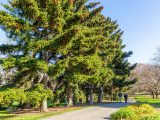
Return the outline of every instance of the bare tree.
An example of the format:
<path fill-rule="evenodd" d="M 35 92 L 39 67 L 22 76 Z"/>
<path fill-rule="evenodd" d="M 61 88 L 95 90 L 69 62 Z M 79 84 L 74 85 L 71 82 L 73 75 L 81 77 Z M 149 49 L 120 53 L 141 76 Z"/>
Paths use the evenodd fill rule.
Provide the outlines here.
<path fill-rule="evenodd" d="M 143 83 L 140 84 L 142 88 L 143 89 L 147 91 L 151 94 L 154 99 L 155 97 L 158 98 L 158 96 L 160 93 L 160 71 L 159 67 L 155 66 L 157 65 L 152 65 L 150 66 L 146 69 L 144 69 L 140 77 L 141 78 L 141 82 Z"/>
<path fill-rule="evenodd" d="M 136 76 L 138 79 L 138 80 L 132 89 L 132 91 L 137 92 L 146 92 L 150 94 L 150 96 L 151 94 L 153 98 L 158 98 L 158 97 L 160 93 L 160 67 L 157 65 L 146 65 L 142 64 L 144 65 L 139 65 L 137 69 L 139 69 L 136 72 Z"/>

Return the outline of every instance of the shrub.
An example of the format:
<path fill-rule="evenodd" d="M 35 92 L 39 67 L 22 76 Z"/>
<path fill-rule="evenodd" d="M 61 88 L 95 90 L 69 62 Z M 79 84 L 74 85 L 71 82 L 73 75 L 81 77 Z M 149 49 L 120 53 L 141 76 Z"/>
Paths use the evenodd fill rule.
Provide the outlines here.
<path fill-rule="evenodd" d="M 0 105 L 3 107 L 10 107 L 17 106 L 21 103 L 25 103 L 26 99 L 26 96 L 24 90 L 20 89 L 13 88 L 11 89 L 7 89 L 3 91 L 0 92 Z"/>
<path fill-rule="evenodd" d="M 46 99 L 54 97 L 53 96 L 53 94 L 51 90 L 46 90 L 42 84 L 39 84 L 35 85 L 32 89 L 25 91 L 23 89 L 13 88 L 2 90 L 0 92 L 0 107 L 3 107 L 8 108 L 6 107 L 13 108 L 18 108 L 20 104 L 24 104 L 29 103 L 34 107 L 40 107 L 40 103 L 41 104 L 43 99 L 46 98 Z"/>
<path fill-rule="evenodd" d="M 123 108 L 112 114 L 111 114 L 110 118 L 112 119 L 110 120 L 137 120 L 138 117 L 137 116 L 131 109 L 126 107 L 127 108 Z"/>
<path fill-rule="evenodd" d="M 139 104 L 141 105 L 136 105 L 128 106 L 127 108 L 131 109 L 133 112 L 139 116 L 142 116 L 146 114 L 152 114 L 150 113 L 154 114 L 156 112 L 155 108 L 154 108 L 148 104 Z"/>
<path fill-rule="evenodd" d="M 139 112 L 138 111 L 138 106 L 137 105 L 133 105 L 125 107 L 131 110 L 135 113 Z"/>
<path fill-rule="evenodd" d="M 142 118 L 140 119 L 142 120 L 160 120 L 160 116 L 158 115 L 148 115 L 150 116 L 146 116 Z"/>
<path fill-rule="evenodd" d="M 155 108 L 154 109 L 151 105 L 147 104 L 143 104 L 139 106 L 139 114 L 150 114 L 155 112 L 156 111 Z"/>
<path fill-rule="evenodd" d="M 46 99 L 54 97 L 53 96 L 53 95 L 52 91 L 48 89 L 47 91 L 42 84 L 36 84 L 38 85 L 34 85 L 36 86 L 30 90 L 26 92 L 27 100 L 27 102 L 31 104 L 32 106 L 37 108 L 40 107 L 41 104 L 43 99 L 46 98 Z"/>
<path fill-rule="evenodd" d="M 114 113 L 110 116 L 111 118 L 111 120 L 140 120 L 138 119 L 143 120 L 160 120 L 160 116 L 155 114 L 157 114 L 157 113 L 156 109 L 151 106 L 147 104 L 142 104 L 140 105 L 136 105 L 128 106 L 124 108 L 123 108 L 118 111 Z"/>

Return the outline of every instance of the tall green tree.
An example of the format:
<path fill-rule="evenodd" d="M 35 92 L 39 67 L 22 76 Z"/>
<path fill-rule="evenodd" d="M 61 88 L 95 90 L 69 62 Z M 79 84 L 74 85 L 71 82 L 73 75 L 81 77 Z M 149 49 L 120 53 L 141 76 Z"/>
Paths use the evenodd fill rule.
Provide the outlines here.
<path fill-rule="evenodd" d="M 109 18 L 106 18 L 100 13 L 104 7 L 100 6 L 98 7 L 99 2 L 92 3 L 88 3 L 88 0 L 44 0 L 46 1 L 38 0 L 10 0 L 8 4 L 3 4 L 3 7 L 7 10 L 0 10 L 0 26 L 6 33 L 6 34 L 11 40 L 11 44 L 4 44 L 0 46 L 0 52 L 6 56 L 1 61 L 4 69 L 9 70 L 14 70 L 15 72 L 13 81 L 11 82 L 14 87 L 20 87 L 26 89 L 32 88 L 35 84 L 40 83 L 44 85 L 46 89 L 50 87 L 54 92 L 58 89 L 63 88 L 63 97 L 66 96 L 69 106 L 73 105 L 73 96 L 84 86 L 88 86 L 90 93 L 90 103 L 92 103 L 92 97 L 93 89 L 97 88 L 100 90 L 107 84 L 109 80 L 113 80 L 113 77 L 118 76 L 125 76 L 119 73 L 117 69 L 121 69 L 126 72 L 128 68 L 125 64 L 125 59 L 122 52 L 122 44 L 121 37 L 122 33 L 117 23 Z M 47 98 L 44 98 L 41 102 L 41 111 L 47 111 Z M 99 96 L 102 99 L 101 90 Z M 117 68 L 123 64 L 124 67 Z"/>
<path fill-rule="evenodd" d="M 136 66 L 138 64 L 131 64 L 128 60 L 128 58 L 134 53 L 131 51 L 127 52 L 123 52 L 123 49 L 125 46 L 121 44 L 122 45 L 121 48 L 122 50 L 119 51 L 114 59 L 112 64 L 112 68 L 114 72 L 114 78 L 110 81 L 110 85 L 111 95 L 113 95 L 113 93 L 122 92 L 124 88 L 128 87 L 133 84 L 136 84 L 134 83 L 138 80 L 135 78 L 131 80 L 128 80 L 129 76 L 130 76 L 131 72 Z"/>
<path fill-rule="evenodd" d="M 92 28 L 86 25 L 86 21 L 90 21 L 95 15 L 101 11 L 103 7 L 100 7 L 93 9 L 98 3 L 92 3 L 86 6 L 87 0 L 48 0 L 44 1 L 40 0 L 10 0 L 8 4 L 3 4 L 3 7 L 7 10 L 0 10 L 0 24 L 1 28 L 5 31 L 8 37 L 12 40 L 11 44 L 5 44 L 0 46 L 0 50 L 2 54 L 7 56 L 1 60 L 4 68 L 7 69 L 14 69 L 17 71 L 15 75 L 15 79 L 13 81 L 16 87 L 30 88 L 33 83 L 37 83 L 39 82 L 44 84 L 47 89 L 48 81 L 56 79 L 61 75 L 65 75 L 64 80 L 72 82 L 67 82 L 68 88 L 72 88 L 69 86 L 77 80 L 81 81 L 93 78 L 98 73 L 89 69 L 95 68 L 93 69 L 99 68 L 100 60 L 97 55 L 86 56 L 82 56 L 80 53 L 87 50 L 90 46 L 85 47 L 85 42 L 89 41 L 91 45 L 91 41 L 85 37 L 89 38 L 88 33 L 91 35 L 95 28 Z M 42 111 L 47 111 L 46 97 L 42 102 Z M 88 68 L 85 72 L 84 65 Z M 86 71 L 89 74 L 85 75 Z M 77 69 L 75 68 L 80 67 Z"/>
<path fill-rule="evenodd" d="M 95 36 L 99 36 L 99 38 L 97 42 L 97 46 L 95 48 L 97 52 L 96 52 L 99 57 L 100 57 L 102 66 L 101 69 L 100 76 L 99 76 L 97 81 L 87 81 L 87 85 L 88 87 L 86 89 L 86 98 L 89 98 L 87 97 L 88 95 L 90 96 L 90 100 L 92 100 L 93 89 L 96 88 L 96 92 L 98 93 L 98 102 L 101 102 L 102 100 L 102 96 L 103 88 L 108 82 L 108 81 L 112 79 L 114 75 L 114 73 L 110 65 L 114 59 L 121 46 L 121 41 L 118 39 L 121 39 L 121 30 L 120 30 L 118 25 L 116 21 L 111 20 L 111 18 L 105 18 L 104 16 L 100 15 L 98 15 L 96 19 L 96 17 L 88 24 L 90 25 L 101 28 L 100 33 L 97 33 L 99 34 Z M 92 101 L 88 102 L 91 103 L 92 103 Z"/>

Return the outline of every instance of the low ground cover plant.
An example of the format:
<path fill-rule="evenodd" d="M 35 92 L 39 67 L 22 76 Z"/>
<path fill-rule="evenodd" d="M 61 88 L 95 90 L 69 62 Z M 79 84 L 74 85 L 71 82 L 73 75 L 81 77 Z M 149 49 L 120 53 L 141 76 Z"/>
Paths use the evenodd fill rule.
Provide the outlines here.
<path fill-rule="evenodd" d="M 148 104 L 141 104 L 139 105 L 133 105 L 122 108 L 116 112 L 112 114 L 111 114 L 110 118 L 112 119 L 110 120 L 160 120 L 160 113 L 158 113 L 156 109 L 150 105 Z"/>
<path fill-rule="evenodd" d="M 111 120 L 134 120 L 139 117 L 129 108 L 123 108 L 118 111 L 112 114 L 111 114 L 110 118 L 111 116 Z"/>

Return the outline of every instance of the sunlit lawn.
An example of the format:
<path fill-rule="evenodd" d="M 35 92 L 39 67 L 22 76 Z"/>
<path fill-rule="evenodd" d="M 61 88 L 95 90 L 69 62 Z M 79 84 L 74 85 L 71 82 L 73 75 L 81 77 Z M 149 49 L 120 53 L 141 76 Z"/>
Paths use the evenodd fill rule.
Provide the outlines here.
<path fill-rule="evenodd" d="M 4 110 L 5 111 L 0 111 L 0 119 L 5 118 L 13 117 L 14 115 L 15 114 L 11 114 Z"/>
<path fill-rule="evenodd" d="M 160 107 L 160 99 L 153 99 L 151 96 L 147 95 L 137 95 L 139 96 L 135 96 L 135 98 L 137 101 L 138 102 L 143 103 L 147 103 L 153 105 L 155 107 Z"/>
<path fill-rule="evenodd" d="M 52 111 L 45 113 L 32 113 L 18 114 L 11 114 L 5 111 L 0 111 L 0 120 L 38 120 L 38 119 L 50 116 L 59 114 L 71 111 L 82 109 L 84 107 L 75 107 L 73 108 L 67 108 L 63 110 L 59 111 Z"/>

